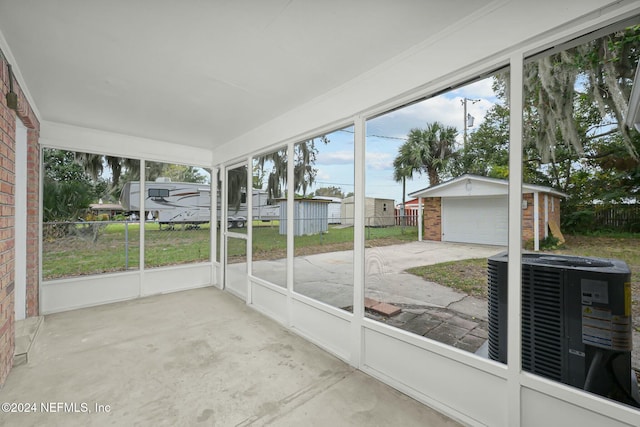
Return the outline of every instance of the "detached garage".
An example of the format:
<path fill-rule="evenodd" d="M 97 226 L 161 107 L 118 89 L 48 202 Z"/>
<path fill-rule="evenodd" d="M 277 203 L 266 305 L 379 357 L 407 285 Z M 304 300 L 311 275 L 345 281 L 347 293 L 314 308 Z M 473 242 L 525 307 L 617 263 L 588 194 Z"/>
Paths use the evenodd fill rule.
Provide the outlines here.
<path fill-rule="evenodd" d="M 497 245 L 507 246 L 508 232 L 508 181 L 472 175 L 464 175 L 449 181 L 409 194 L 409 196 L 417 198 L 424 208 L 423 231 L 422 235 L 429 240 Z M 533 241 L 534 249 L 538 249 L 540 240 L 548 236 L 550 223 L 560 225 L 560 200 L 567 195 L 549 187 L 523 184 L 523 242 Z"/>

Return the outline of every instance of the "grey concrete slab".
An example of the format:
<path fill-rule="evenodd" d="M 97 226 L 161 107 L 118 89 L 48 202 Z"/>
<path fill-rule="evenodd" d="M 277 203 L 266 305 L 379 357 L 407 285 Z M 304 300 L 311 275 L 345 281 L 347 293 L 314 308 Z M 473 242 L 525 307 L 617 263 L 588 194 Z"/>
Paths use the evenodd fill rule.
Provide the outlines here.
<path fill-rule="evenodd" d="M 243 302 L 229 294 L 212 288 L 205 288 L 46 316 L 28 364 L 13 369 L 0 393 L 0 401 L 34 405 L 32 413 L 0 413 L 0 425 L 23 426 L 102 426 L 106 425 L 175 426 L 208 425 L 212 426 L 387 425 L 417 425 L 450 426 L 458 424 L 356 370 L 246 306 Z"/>
<path fill-rule="evenodd" d="M 299 427 L 302 419 L 305 426 L 323 427 L 332 426 L 458 426 L 459 424 L 432 411 L 427 412 L 416 406 L 412 399 L 388 387 L 360 372 L 356 371 L 345 379 L 322 391 L 313 399 L 306 402 L 277 418 L 265 423 L 271 425 Z M 362 394 L 363 389 L 368 391 Z"/>
<path fill-rule="evenodd" d="M 436 307 L 447 307 L 464 299 L 465 295 L 449 288 L 424 280 L 404 271 L 408 268 L 470 258 L 485 258 L 503 251 L 503 247 L 427 241 L 421 242 L 409 242 L 404 244 L 369 248 L 365 249 L 365 295 L 382 302 L 421 305 Z M 353 301 L 353 251 L 340 251 L 335 252 L 295 257 L 294 272 L 296 292 L 339 307 L 345 306 L 345 301 Z M 263 279 L 270 280 L 267 266 L 275 267 L 273 275 L 280 278 L 283 265 L 274 266 L 271 261 L 259 261 L 253 264 Z M 478 306 L 473 314 L 478 314 L 482 307 Z M 472 309 L 472 304 L 469 300 L 467 308 Z M 342 297 L 337 296 L 339 292 L 345 293 Z"/>
<path fill-rule="evenodd" d="M 427 241 L 370 248 L 365 249 L 365 296 L 383 302 L 402 307 L 403 313 L 391 317 L 368 315 L 388 324 L 429 338 L 448 343 L 473 352 L 482 344 L 477 334 L 465 340 L 462 339 L 473 330 L 486 328 L 487 312 L 487 302 L 433 282 L 426 281 L 404 270 L 408 268 L 470 258 L 485 258 L 503 251 L 502 247 Z M 294 291 L 335 307 L 350 309 L 353 303 L 353 251 L 338 251 L 334 252 L 295 257 L 294 265 Z M 280 260 L 254 262 L 254 272 L 264 279 L 281 277 L 286 264 Z M 479 327 L 478 322 L 485 322 Z"/>
<path fill-rule="evenodd" d="M 15 321 L 15 344 L 14 351 L 13 366 L 19 366 L 28 362 L 32 346 L 37 337 L 44 320 L 44 316 L 35 316 L 24 319 Z"/>
<path fill-rule="evenodd" d="M 482 320 L 488 320 L 488 302 L 471 296 L 467 296 L 449 305 L 448 308 L 455 311 L 464 313 Z"/>

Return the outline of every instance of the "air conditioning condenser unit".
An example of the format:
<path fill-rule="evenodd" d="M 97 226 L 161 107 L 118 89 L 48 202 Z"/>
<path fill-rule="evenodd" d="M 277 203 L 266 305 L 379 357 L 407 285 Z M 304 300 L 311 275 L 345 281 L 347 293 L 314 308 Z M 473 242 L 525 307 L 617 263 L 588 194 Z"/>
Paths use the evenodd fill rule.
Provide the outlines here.
<path fill-rule="evenodd" d="M 621 260 L 532 253 L 524 253 L 522 259 L 522 369 L 526 371 L 635 406 L 640 406 L 637 380 L 631 366 L 632 335 L 631 292 L 631 273 L 627 265 Z M 488 329 L 488 352 L 491 359 L 507 363 L 507 298 L 508 292 L 507 271 L 508 257 L 506 252 L 488 259 Z"/>

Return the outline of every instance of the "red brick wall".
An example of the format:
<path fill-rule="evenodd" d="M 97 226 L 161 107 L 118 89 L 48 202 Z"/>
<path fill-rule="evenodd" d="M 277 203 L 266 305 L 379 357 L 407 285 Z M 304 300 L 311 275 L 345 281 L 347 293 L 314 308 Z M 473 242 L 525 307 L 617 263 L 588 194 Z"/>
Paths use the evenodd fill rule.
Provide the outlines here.
<path fill-rule="evenodd" d="M 437 197 L 423 198 L 424 209 L 423 236 L 425 240 L 441 241 L 442 232 L 441 209 L 441 198 Z"/>
<path fill-rule="evenodd" d="M 28 255 L 27 264 L 27 316 L 38 315 L 38 244 L 39 226 L 38 220 L 39 198 L 39 122 L 15 79 L 13 87 L 18 96 L 18 112 L 7 107 L 6 96 L 9 90 L 9 76 L 6 59 L 0 54 L 0 217 L 0 385 L 3 384 L 12 366 L 15 343 L 15 312 L 14 308 L 15 260 L 15 179 L 16 175 L 15 162 L 15 128 L 16 116 L 20 118 L 28 129 L 28 180 L 27 184 L 28 210 L 27 225 L 28 229 L 27 246 Z"/>
<path fill-rule="evenodd" d="M 527 205 L 526 209 L 523 209 L 522 216 L 522 240 L 523 244 L 530 241 L 534 238 L 534 201 L 532 193 L 523 194 L 523 200 L 526 201 Z"/>

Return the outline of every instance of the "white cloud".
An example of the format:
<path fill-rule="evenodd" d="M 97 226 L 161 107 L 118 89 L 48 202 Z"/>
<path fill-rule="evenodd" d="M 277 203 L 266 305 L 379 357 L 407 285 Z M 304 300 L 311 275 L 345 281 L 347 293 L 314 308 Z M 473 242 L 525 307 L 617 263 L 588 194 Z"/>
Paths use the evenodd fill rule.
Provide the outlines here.
<path fill-rule="evenodd" d="M 477 103 L 467 102 L 467 110 L 475 119 L 474 127 L 469 130 L 474 131 L 482 122 L 487 112 L 497 101 L 491 87 L 492 79 L 486 79 L 427 100 L 400 109 L 368 121 L 366 132 L 368 136 L 365 151 L 366 187 L 365 192 L 367 196 L 394 199 L 398 204 L 402 199 L 402 185 L 393 181 L 393 161 L 409 130 L 415 127 L 424 128 L 427 123 L 439 121 L 448 126 L 455 126 L 459 131 L 458 140 L 461 144 L 464 122 L 464 110 L 461 102 L 462 98 L 481 99 Z M 353 184 L 354 171 L 353 134 L 349 132 L 336 132 L 330 135 L 331 143 L 319 145 L 319 151 L 316 164 L 318 171 L 315 187 L 338 186 L 345 192 L 354 191 Z M 412 179 L 407 181 L 407 193 L 419 190 L 428 186 L 428 177 L 417 174 Z M 373 137 L 374 134 L 384 138 Z"/>
<path fill-rule="evenodd" d="M 387 152 L 383 152 L 371 151 L 367 150 L 366 155 L 366 169 L 381 170 L 393 170 L 393 164 L 394 154 Z"/>
<path fill-rule="evenodd" d="M 451 94 L 458 97 L 477 98 L 482 98 L 490 100 L 495 101 L 495 94 L 492 88 L 493 78 L 487 78 L 470 84 L 455 90 L 451 92 Z"/>
<path fill-rule="evenodd" d="M 367 122 L 367 136 L 374 135 L 397 138 L 405 138 L 408 132 L 413 128 L 424 128 L 427 123 L 438 121 L 445 125 L 455 127 L 459 133 L 459 140 L 462 140 L 465 116 L 462 100 L 465 98 L 474 100 L 479 98 L 478 102 L 467 101 L 467 113 L 474 117 L 474 129 L 482 123 L 487 112 L 496 102 L 495 95 L 491 89 L 492 79 L 488 78 L 455 90 L 408 106 L 378 117 Z"/>
<path fill-rule="evenodd" d="M 331 175 L 328 174 L 321 170 L 319 170 L 316 176 L 316 181 L 327 181 L 331 180 Z"/>
<path fill-rule="evenodd" d="M 343 150 L 331 152 L 321 150 L 317 156 L 317 165 L 351 164 L 355 163 L 354 162 L 354 154 L 353 150 Z"/>

